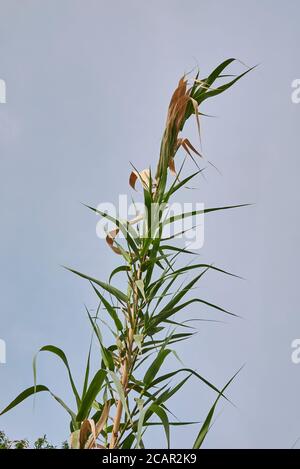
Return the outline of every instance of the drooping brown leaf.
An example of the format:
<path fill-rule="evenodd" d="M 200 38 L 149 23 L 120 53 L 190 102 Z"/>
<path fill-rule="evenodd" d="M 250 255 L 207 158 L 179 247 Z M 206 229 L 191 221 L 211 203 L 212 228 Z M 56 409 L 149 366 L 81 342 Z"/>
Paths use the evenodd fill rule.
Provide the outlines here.
<path fill-rule="evenodd" d="M 175 176 L 177 175 L 174 161 L 174 158 L 171 158 L 169 162 L 169 168 L 171 173 Z"/>
<path fill-rule="evenodd" d="M 202 154 L 198 151 L 196 149 L 187 138 L 186 138 L 181 141 L 181 143 L 182 147 L 186 150 L 189 155 L 191 156 L 189 149 L 196 154 L 202 158 L 203 158 Z"/>
<path fill-rule="evenodd" d="M 149 190 L 150 178 L 150 171 L 148 167 L 140 172 L 135 171 L 135 170 L 131 172 L 130 176 L 129 181 L 130 186 L 135 190 L 136 190 L 135 186 L 138 179 L 139 179 L 143 187 L 147 190 Z M 152 181 L 152 184 L 155 185 L 155 181 Z"/>

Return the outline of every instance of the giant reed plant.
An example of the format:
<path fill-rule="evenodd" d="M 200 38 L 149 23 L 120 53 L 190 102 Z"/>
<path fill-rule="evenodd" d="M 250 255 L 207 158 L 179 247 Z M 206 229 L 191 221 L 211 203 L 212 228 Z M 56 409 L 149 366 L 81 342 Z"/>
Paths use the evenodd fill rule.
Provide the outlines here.
<path fill-rule="evenodd" d="M 86 311 L 99 348 L 99 357 L 92 360 L 90 347 L 84 376 L 80 392 L 74 381 L 66 355 L 60 348 L 50 345 L 43 346 L 38 352 L 49 352 L 56 355 L 65 365 L 76 405 L 76 409 L 70 407 L 47 387 L 36 382 L 36 357 L 34 361 L 34 385 L 24 391 L 3 410 L 2 415 L 33 394 L 48 391 L 70 415 L 70 447 L 75 448 L 144 448 L 144 433 L 150 425 L 161 425 L 166 437 L 166 445 L 170 446 L 170 426 L 175 425 L 187 425 L 194 422 L 175 421 L 169 408 L 169 401 L 192 376 L 216 392 L 216 399 L 197 435 L 193 448 L 200 448 L 209 429 L 217 403 L 232 379 L 220 390 L 194 370 L 181 367 L 162 374 L 161 367 L 172 353 L 174 344 L 193 337 L 193 329 L 181 318 L 189 318 L 182 312 L 195 302 L 215 309 L 223 314 L 232 314 L 222 308 L 201 298 L 191 296 L 197 283 L 208 270 L 233 275 L 217 267 L 203 263 L 190 263 L 178 268 L 178 259 L 193 253 L 172 243 L 175 234 L 166 238 L 164 234 L 165 226 L 171 226 L 179 220 L 196 216 L 200 211 L 192 211 L 172 216 L 168 216 L 168 205 L 173 195 L 185 187 L 202 169 L 183 177 L 183 166 L 176 172 L 174 158 L 181 148 L 194 160 L 200 161 L 201 154 L 182 133 L 187 120 L 193 115 L 200 135 L 200 120 L 203 116 L 198 107 L 205 101 L 225 91 L 247 73 L 249 69 L 236 77 L 223 72 L 235 59 L 228 59 L 219 65 L 208 77 L 200 79 L 198 73 L 191 81 L 185 76 L 181 78 L 169 104 L 165 128 L 161 143 L 159 159 L 156 171 L 153 175 L 150 169 L 132 171 L 129 182 L 133 189 L 138 182 L 142 189 L 145 211 L 131 220 L 122 220 L 95 208 L 89 208 L 115 225 L 107 234 L 106 241 L 110 247 L 120 258 L 120 266 L 111 272 L 108 283 L 69 268 L 74 273 L 90 282 L 99 303 L 96 315 Z M 112 343 L 106 344 L 99 326 L 104 324 L 104 317 L 111 333 Z M 124 290 L 120 290 L 113 285 L 114 275 L 124 275 Z M 205 213 L 242 206 L 236 205 L 202 209 Z M 190 280 L 178 286 L 178 281 L 187 273 L 196 275 Z M 97 366 L 97 372 L 90 378 L 91 363 Z"/>

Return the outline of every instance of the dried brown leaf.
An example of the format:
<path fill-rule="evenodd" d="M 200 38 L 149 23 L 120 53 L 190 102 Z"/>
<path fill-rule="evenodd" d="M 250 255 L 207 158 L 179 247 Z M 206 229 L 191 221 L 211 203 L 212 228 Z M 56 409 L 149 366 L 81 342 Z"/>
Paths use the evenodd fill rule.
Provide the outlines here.
<path fill-rule="evenodd" d="M 108 233 L 106 237 L 106 241 L 109 246 L 115 253 L 120 255 L 121 253 L 120 249 L 118 247 L 114 246 L 114 240 L 118 234 L 119 233 L 119 229 L 117 228 L 113 230 L 112 230 Z"/>

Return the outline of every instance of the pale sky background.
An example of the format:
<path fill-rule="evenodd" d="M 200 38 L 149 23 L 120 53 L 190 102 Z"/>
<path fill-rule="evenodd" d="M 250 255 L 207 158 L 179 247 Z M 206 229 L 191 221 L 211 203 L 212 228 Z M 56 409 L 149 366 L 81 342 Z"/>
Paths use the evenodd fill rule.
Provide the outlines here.
<path fill-rule="evenodd" d="M 19 392 L 33 383 L 32 359 L 39 346 L 50 343 L 62 347 L 68 355 L 75 377 L 81 380 L 90 332 L 83 305 L 94 307 L 96 303 L 88 284 L 58 266 L 65 264 L 105 280 L 120 260 L 95 236 L 96 217 L 79 203 L 95 205 L 104 201 L 116 202 L 119 193 L 129 193 L 128 182 L 131 161 L 141 169 L 156 162 L 170 94 L 182 74 L 198 65 L 203 76 L 227 57 L 235 57 L 250 65 L 261 65 L 229 91 L 207 102 L 202 110 L 219 117 L 202 122 L 203 151 L 222 173 L 210 168 L 190 198 L 212 206 L 249 202 L 254 203 L 252 207 L 207 216 L 202 259 L 242 275 L 246 280 L 240 281 L 211 273 L 201 285 L 201 295 L 241 315 L 244 319 L 230 319 L 194 305 L 185 315 L 218 318 L 227 323 L 200 323 L 198 337 L 177 348 L 184 362 L 221 387 L 244 362 L 245 367 L 227 392 L 236 407 L 222 401 L 218 409 L 218 417 L 205 443 L 206 448 L 290 448 L 300 435 L 300 366 L 291 362 L 291 341 L 300 337 L 299 300 L 299 138 L 300 105 L 291 102 L 291 82 L 300 76 L 299 50 L 300 36 L 299 24 L 300 4 L 297 0 L 185 0 L 124 1 L 80 0 L 0 0 L 0 76 L 7 84 L 7 104 L 0 104 L 0 188 L 1 238 L 0 299 L 1 322 L 0 337 L 7 343 L 7 363 L 0 365 L 0 408 L 6 406 Z M 12 438 L 35 438 L 46 433 L 50 441 L 57 444 L 68 437 L 68 416 L 49 395 L 39 394 L 34 409 L 32 398 L 0 419 L 0 427 Z M 204 419 L 214 395 L 198 382 L 191 380 L 182 393 L 173 399 L 173 408 L 181 419 Z M 65 369 L 54 357 L 45 354 L 39 358 L 39 381 L 70 403 L 71 396 Z M 174 447 L 190 447 L 199 427 L 175 429 L 172 439 Z M 155 430 L 147 441 L 150 447 L 164 446 L 163 434 Z"/>

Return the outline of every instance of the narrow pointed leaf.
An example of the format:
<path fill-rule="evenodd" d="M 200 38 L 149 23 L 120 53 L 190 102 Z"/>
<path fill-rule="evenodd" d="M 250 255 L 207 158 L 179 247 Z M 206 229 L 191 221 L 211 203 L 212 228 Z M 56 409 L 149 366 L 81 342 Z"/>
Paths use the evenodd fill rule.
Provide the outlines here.
<path fill-rule="evenodd" d="M 95 287 L 92 283 L 92 285 L 94 290 L 100 300 L 113 320 L 118 330 L 121 331 L 123 330 L 123 326 L 116 312 L 116 311 L 104 297 Z"/>
<path fill-rule="evenodd" d="M 43 385 L 35 385 L 37 386 L 32 386 L 23 391 L 0 413 L 1 416 L 18 405 L 29 397 L 36 394 L 36 393 L 45 392 L 49 392 L 52 397 L 68 412 L 74 422 L 76 420 L 76 416 L 74 412 L 64 403 L 64 401 L 57 396 L 51 392 L 49 388 Z"/>

